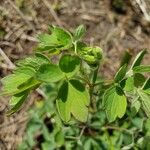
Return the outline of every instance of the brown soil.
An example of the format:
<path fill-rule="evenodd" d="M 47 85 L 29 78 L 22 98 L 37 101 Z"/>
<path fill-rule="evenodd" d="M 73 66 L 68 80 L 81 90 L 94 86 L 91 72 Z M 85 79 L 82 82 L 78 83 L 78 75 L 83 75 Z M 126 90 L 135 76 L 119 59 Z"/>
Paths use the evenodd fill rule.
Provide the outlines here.
<path fill-rule="evenodd" d="M 36 38 L 37 34 L 47 31 L 49 25 L 53 24 L 63 26 L 71 31 L 78 25 L 82 24 L 86 25 L 87 29 L 87 34 L 84 40 L 90 44 L 99 46 L 103 48 L 106 58 L 104 62 L 104 66 L 100 72 L 106 77 L 111 78 L 114 74 L 119 65 L 120 58 L 123 53 L 126 49 L 130 49 L 134 56 L 139 50 L 145 48 L 150 49 L 150 22 L 146 21 L 145 18 L 137 4 L 133 1 L 128 0 L 125 4 L 121 10 L 115 9 L 112 6 L 111 0 L 67 0 L 63 1 L 59 0 L 32 0 L 28 1 L 22 0 L 0 0 L 0 47 L 6 54 L 10 59 L 13 62 L 31 53 L 36 44 Z M 26 112 L 28 108 L 32 105 L 35 98 L 36 94 L 31 96 L 29 101 L 25 108 L 23 108 L 20 112 L 13 116 L 7 117 L 5 114 L 8 104 L 8 100 L 4 98 L 0 100 L 0 149 L 12 150 L 15 149 L 17 144 L 21 141 L 23 136 L 26 123 L 28 117 Z M 7 74 L 11 72 L 11 68 L 6 64 L 8 63 L 2 59 L 4 58 L 0 56 L 0 77 L 2 78 Z M 150 57 L 148 54 L 144 62 L 147 65 L 150 61 Z M 147 11 L 150 11 L 150 0 L 147 0 Z"/>

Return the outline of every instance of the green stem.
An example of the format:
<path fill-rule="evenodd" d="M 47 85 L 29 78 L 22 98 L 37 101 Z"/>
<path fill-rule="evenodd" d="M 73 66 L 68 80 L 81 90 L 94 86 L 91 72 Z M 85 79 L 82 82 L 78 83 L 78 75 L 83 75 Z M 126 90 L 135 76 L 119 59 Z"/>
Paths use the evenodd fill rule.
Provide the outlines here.
<path fill-rule="evenodd" d="M 99 68 L 99 64 L 96 69 L 95 69 L 93 74 L 92 81 L 89 92 L 90 94 L 91 105 L 92 105 L 94 111 L 96 109 L 95 106 L 96 108 L 95 104 L 95 100 L 93 98 L 93 93 L 95 85 L 95 84 L 97 77 Z"/>
<path fill-rule="evenodd" d="M 74 44 L 75 55 L 76 53 L 77 55 L 77 42 L 72 43 Z"/>

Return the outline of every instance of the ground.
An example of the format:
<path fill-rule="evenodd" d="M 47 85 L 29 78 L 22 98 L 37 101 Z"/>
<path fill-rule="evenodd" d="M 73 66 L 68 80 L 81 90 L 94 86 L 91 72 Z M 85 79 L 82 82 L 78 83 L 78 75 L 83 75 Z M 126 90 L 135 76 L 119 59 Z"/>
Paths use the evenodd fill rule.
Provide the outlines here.
<path fill-rule="evenodd" d="M 101 47 L 104 51 L 105 57 L 104 66 L 99 73 L 110 79 L 114 74 L 119 65 L 119 62 L 125 50 L 129 50 L 134 56 L 140 49 L 147 48 L 150 52 L 150 22 L 146 20 L 143 14 L 135 0 L 126 2 L 119 8 L 110 0 L 67 0 L 63 1 L 59 0 L 32 0 L 28 1 L 24 0 L 0 0 L 0 47 L 13 63 L 27 55 L 32 54 L 37 42 L 36 38 L 39 33 L 48 31 L 48 26 L 53 24 L 61 26 L 71 31 L 77 26 L 81 24 L 85 25 L 87 29 L 87 34 L 84 39 L 87 42 L 91 45 L 96 45 Z M 8 108 L 8 100 L 5 98 L 1 98 L 0 105 L 0 149 L 15 149 L 17 144 L 22 140 L 26 123 L 28 118 L 27 111 L 29 107 L 33 105 L 34 99 L 38 96 L 36 92 L 30 98 L 30 100 L 24 108 L 16 114 L 10 117 L 6 116 L 5 113 Z M 4 59 L 4 58 L 0 56 L 0 79 L 11 72 L 12 68 Z M 150 61 L 150 57 L 148 54 L 144 62 L 147 65 Z M 147 0 L 147 11 L 150 11 L 150 0 Z"/>

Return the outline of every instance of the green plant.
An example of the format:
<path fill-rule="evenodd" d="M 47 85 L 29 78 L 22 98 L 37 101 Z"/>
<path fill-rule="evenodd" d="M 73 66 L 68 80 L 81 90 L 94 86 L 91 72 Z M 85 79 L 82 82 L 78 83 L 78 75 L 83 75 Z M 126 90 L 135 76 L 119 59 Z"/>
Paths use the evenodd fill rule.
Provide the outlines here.
<path fill-rule="evenodd" d="M 103 62 L 103 52 L 101 48 L 88 46 L 82 40 L 82 38 L 85 33 L 85 27 L 81 24 L 75 31 L 73 34 L 61 28 L 54 26 L 50 27 L 49 34 L 43 34 L 38 37 L 39 41 L 35 55 L 26 58 L 17 62 L 16 64 L 16 68 L 11 75 L 4 77 L 1 81 L 3 85 L 1 96 L 7 95 L 11 95 L 10 104 L 11 108 L 7 113 L 9 115 L 16 112 L 22 105 L 32 91 L 46 84 L 49 85 L 55 85 L 56 88 L 53 101 L 49 98 L 46 102 L 47 105 L 56 101 L 57 112 L 53 109 L 56 115 L 58 113 L 64 124 L 70 124 L 70 126 L 76 122 L 84 125 L 84 128 L 89 128 L 97 124 L 97 120 L 101 122 L 101 129 L 105 131 L 104 122 L 110 123 L 117 120 L 117 129 L 120 130 L 119 126 L 119 122 L 123 124 L 123 121 L 118 119 L 123 117 L 126 119 L 138 115 L 139 111 L 146 114 L 147 117 L 150 117 L 150 78 L 142 74 L 150 72 L 150 66 L 141 65 L 142 60 L 147 51 L 143 50 L 137 55 L 131 65 L 129 65 L 131 57 L 127 57 L 128 51 L 122 61 L 120 67 L 113 80 L 107 80 L 99 76 L 99 70 Z M 105 111 L 108 121 L 106 121 L 104 112 Z M 91 138 L 90 142 L 95 145 L 93 140 Z M 99 118 L 100 115 L 103 119 L 94 119 L 95 118 Z M 60 130 L 62 123 L 58 128 L 58 132 Z M 80 143 L 80 137 L 76 139 Z M 95 129 L 100 131 L 100 127 Z M 39 117 L 41 115 L 37 115 L 37 119 Z M 107 136 L 108 132 L 104 134 Z M 95 120 L 93 124 L 92 120 Z"/>

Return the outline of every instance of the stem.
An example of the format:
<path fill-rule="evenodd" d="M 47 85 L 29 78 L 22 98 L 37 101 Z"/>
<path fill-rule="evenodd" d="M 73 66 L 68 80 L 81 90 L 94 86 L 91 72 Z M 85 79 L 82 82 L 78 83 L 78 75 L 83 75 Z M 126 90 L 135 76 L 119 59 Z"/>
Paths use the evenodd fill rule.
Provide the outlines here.
<path fill-rule="evenodd" d="M 89 92 L 90 94 L 90 99 L 93 110 L 96 110 L 96 104 L 95 106 L 96 102 L 94 98 L 93 100 L 93 93 L 95 85 L 95 84 L 97 77 L 99 68 L 99 64 L 96 69 L 94 71 L 92 81 Z"/>
<path fill-rule="evenodd" d="M 94 71 L 91 85 L 90 90 L 90 99 L 92 99 L 93 92 L 95 83 L 97 78 L 99 68 L 99 64 L 96 69 Z"/>
<path fill-rule="evenodd" d="M 75 54 L 77 54 L 77 42 L 76 41 L 73 43 L 74 45 Z"/>

